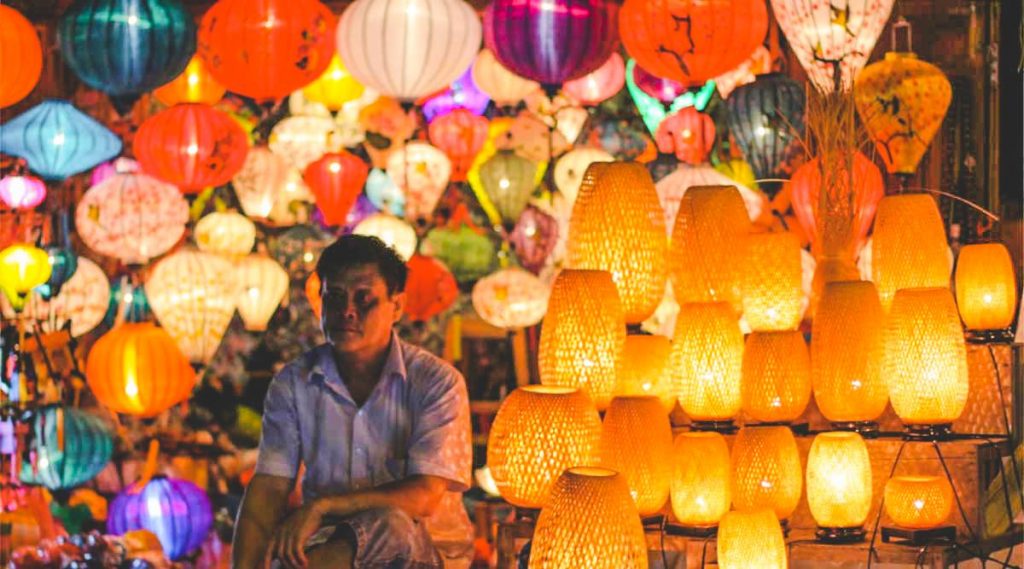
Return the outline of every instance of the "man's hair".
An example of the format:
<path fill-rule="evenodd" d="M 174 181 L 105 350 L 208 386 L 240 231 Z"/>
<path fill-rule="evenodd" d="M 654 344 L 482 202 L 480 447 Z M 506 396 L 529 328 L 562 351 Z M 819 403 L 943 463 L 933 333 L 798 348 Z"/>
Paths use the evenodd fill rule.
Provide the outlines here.
<path fill-rule="evenodd" d="M 323 250 L 316 266 L 316 272 L 322 283 L 330 276 L 352 267 L 374 264 L 385 281 L 389 295 L 404 291 L 408 272 L 407 266 L 394 250 L 377 237 L 351 234 L 341 237 Z"/>

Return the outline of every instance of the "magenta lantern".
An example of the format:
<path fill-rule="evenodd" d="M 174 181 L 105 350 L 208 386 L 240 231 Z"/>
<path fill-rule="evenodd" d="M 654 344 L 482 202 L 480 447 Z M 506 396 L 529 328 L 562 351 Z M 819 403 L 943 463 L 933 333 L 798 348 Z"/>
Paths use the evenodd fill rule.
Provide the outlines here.
<path fill-rule="evenodd" d="M 15 209 L 30 209 L 39 205 L 46 198 L 46 188 L 44 182 L 33 176 L 12 175 L 3 178 L 0 182 L 0 201 Z"/>
<path fill-rule="evenodd" d="M 554 250 L 559 238 L 559 228 L 557 220 L 552 216 L 533 206 L 529 206 L 523 211 L 509 237 L 510 242 L 518 260 L 523 267 L 535 274 L 539 274 Z"/>

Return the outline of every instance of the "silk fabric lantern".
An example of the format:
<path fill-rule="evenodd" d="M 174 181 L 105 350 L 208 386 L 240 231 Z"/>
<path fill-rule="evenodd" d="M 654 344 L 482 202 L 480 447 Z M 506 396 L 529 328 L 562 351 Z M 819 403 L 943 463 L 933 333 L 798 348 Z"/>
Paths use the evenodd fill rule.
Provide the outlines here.
<path fill-rule="evenodd" d="M 288 274 L 280 265 L 266 254 L 257 253 L 249 255 L 240 260 L 236 267 L 236 274 L 239 285 L 239 293 L 237 301 L 237 308 L 247 330 L 254 331 L 265 331 L 267 324 L 288 292 L 289 284 Z"/>
<path fill-rule="evenodd" d="M 439 314 L 448 308 L 458 298 L 458 287 L 453 275 L 443 263 L 434 258 L 419 254 L 413 254 L 407 262 L 408 270 L 408 278 L 405 291 L 407 296 L 404 312 L 414 321 L 425 321 Z"/>
<path fill-rule="evenodd" d="M 806 100 L 803 86 L 780 72 L 758 76 L 753 83 L 737 87 L 727 100 L 729 130 L 732 134 L 758 179 L 786 177 L 792 170 L 791 161 L 799 148 L 799 141 L 804 137 Z"/>
<path fill-rule="evenodd" d="M 98 400 L 111 411 L 144 417 L 153 417 L 188 398 L 196 381 L 195 373 L 171 336 L 163 329 L 150 322 L 120 324 L 99 338 L 92 348 L 87 359 L 86 376 L 89 385 Z"/>
<path fill-rule="evenodd" d="M 733 505 L 735 509 L 747 512 L 769 507 L 780 521 L 786 519 L 795 511 L 802 493 L 803 473 L 798 449 L 792 431 L 787 426 L 749 426 L 741 429 L 734 440 L 731 459 L 732 469 L 732 487 Z"/>
<path fill-rule="evenodd" d="M 302 171 L 312 162 L 327 152 L 333 150 L 332 142 L 340 136 L 336 123 L 328 117 L 318 116 L 292 116 L 286 118 L 275 125 L 268 141 L 268 148 L 274 153 L 283 158 L 296 168 Z"/>
<path fill-rule="evenodd" d="M 552 216 L 533 206 L 526 206 L 509 236 L 509 240 L 517 258 L 522 266 L 535 274 L 540 273 L 555 249 L 559 241 L 559 228 L 558 221 Z"/>
<path fill-rule="evenodd" d="M 776 332 L 754 332 L 748 336 L 743 355 L 742 386 L 742 410 L 751 417 L 759 421 L 772 423 L 793 421 L 800 417 L 809 402 L 811 393 L 810 362 L 807 347 L 800 331 L 780 331 Z"/>
<path fill-rule="evenodd" d="M 57 294 L 45 300 L 36 288 L 27 299 L 24 308 L 24 317 L 37 322 L 44 333 L 54 333 L 69 324 L 72 337 L 78 337 L 84 335 L 102 322 L 109 304 L 110 288 L 108 280 L 102 269 L 86 257 L 77 257 L 78 265 L 74 273 Z"/>
<path fill-rule="evenodd" d="M 140 169 L 137 161 L 130 158 L 120 157 L 98 165 L 93 170 L 90 179 L 91 185 L 95 186 L 112 177 L 117 174 L 126 173 L 138 173 Z"/>
<path fill-rule="evenodd" d="M 556 186 L 565 198 L 570 208 L 575 202 L 580 188 L 583 182 L 585 172 L 590 165 L 595 162 L 614 162 L 614 157 L 603 149 L 597 148 L 580 147 L 571 150 L 563 155 L 555 165 L 554 178 Z"/>
<path fill-rule="evenodd" d="M 47 193 L 45 184 L 33 176 L 9 175 L 0 180 L 0 198 L 7 206 L 17 209 L 30 209 L 34 208 L 44 201 Z"/>
<path fill-rule="evenodd" d="M 872 280 L 877 286 L 883 307 L 889 311 L 897 290 L 907 288 L 934 287 L 949 287 L 951 263 L 947 248 L 945 230 L 941 216 L 933 198 L 924 194 L 903 194 L 884 197 L 879 203 L 872 239 L 871 266 Z"/>
<path fill-rule="evenodd" d="M 756 48 L 746 60 L 736 67 L 713 78 L 715 87 L 722 98 L 728 100 L 736 88 L 754 82 L 758 75 L 771 73 L 773 65 L 772 54 L 766 46 L 762 44 Z"/>
<path fill-rule="evenodd" d="M 662 178 L 656 183 L 656 189 L 665 214 L 666 226 L 671 236 L 679 217 L 679 209 L 687 192 L 692 188 L 707 187 L 734 187 L 739 193 L 750 220 L 754 221 L 761 217 L 764 211 L 769 209 L 769 205 L 764 194 L 743 183 L 720 171 L 708 163 L 698 165 L 679 164 L 673 172 Z M 691 223 L 699 213 L 687 211 L 683 223 Z"/>
<path fill-rule="evenodd" d="M 293 168 L 287 160 L 264 146 L 258 146 L 250 149 L 246 156 L 243 166 L 232 179 L 232 185 L 239 203 L 244 213 L 249 217 L 266 218 L 271 214 L 276 201 L 284 186 L 289 180 L 289 173 Z"/>
<path fill-rule="evenodd" d="M 52 269 L 45 251 L 36 247 L 23 243 L 16 243 L 0 251 L 0 290 L 7 296 L 15 310 L 20 311 L 24 306 L 27 296 L 32 289 L 46 282 L 50 275 Z"/>
<path fill-rule="evenodd" d="M 788 565 L 787 547 L 779 521 L 766 508 L 753 511 L 735 511 L 727 513 L 721 521 L 717 536 L 717 559 L 719 569 L 750 569 L 754 567 L 761 569 L 786 569 Z"/>
<path fill-rule="evenodd" d="M 526 207 L 535 187 L 537 167 L 533 162 L 516 154 L 510 150 L 500 150 L 479 167 L 479 178 L 483 191 L 500 216 L 502 222 L 507 229 L 511 229 Z"/>
<path fill-rule="evenodd" d="M 513 390 L 502 403 L 490 428 L 487 447 L 487 463 L 498 489 L 505 500 L 520 508 L 541 508 L 549 503 L 548 497 L 553 485 L 565 469 L 575 466 L 594 466 L 598 463 L 601 432 L 601 420 L 591 400 L 581 391 L 575 388 L 540 385 L 529 385 Z"/>
<path fill-rule="evenodd" d="M 886 483 L 884 493 L 885 512 L 898 527 L 916 529 L 931 529 L 944 524 L 951 514 L 954 500 L 954 490 L 945 476 L 904 476 L 891 477 Z"/>
<path fill-rule="evenodd" d="M 197 55 L 191 58 L 184 70 L 176 77 L 162 86 L 154 90 L 153 94 L 160 102 L 169 107 L 182 103 L 198 103 L 212 105 L 218 102 L 224 96 L 226 89 L 212 76 L 203 59 Z"/>
<path fill-rule="evenodd" d="M 754 234 L 749 237 L 743 264 L 741 281 L 744 316 L 754 331 L 793 330 L 798 326 L 802 315 L 801 310 L 802 291 L 801 284 L 802 272 L 799 240 L 791 232 Z"/>
<path fill-rule="evenodd" d="M 675 437 L 672 455 L 673 473 L 671 483 L 671 502 L 673 514 L 682 525 L 702 527 L 716 526 L 724 515 L 729 511 L 731 499 L 730 480 L 731 475 L 729 450 L 723 435 L 713 432 L 684 432 Z"/>
<path fill-rule="evenodd" d="M 961 248 L 957 262 L 955 277 L 956 298 L 960 314 L 966 328 L 972 331 L 1007 330 L 1012 326 L 1015 313 L 1017 295 L 1016 282 L 1012 260 L 1006 246 L 1000 243 L 969 244 Z"/>
<path fill-rule="evenodd" d="M 464 181 L 469 170 L 488 137 L 488 120 L 464 109 L 456 109 L 437 118 L 427 127 L 431 143 L 444 152 L 452 162 L 451 181 Z"/>
<path fill-rule="evenodd" d="M 369 216 L 357 224 L 352 233 L 363 235 L 371 235 L 377 237 L 390 247 L 394 249 L 403 260 L 409 260 L 415 252 L 417 244 L 417 238 L 414 230 L 409 224 L 398 218 L 384 213 L 377 213 Z"/>
<path fill-rule="evenodd" d="M 348 214 L 355 203 L 366 181 L 369 171 L 368 165 L 356 156 L 346 151 L 327 153 L 307 166 L 303 178 L 316 197 L 316 202 L 328 225 L 344 225 Z"/>
<path fill-rule="evenodd" d="M 385 171 L 374 168 L 369 172 L 364 190 L 365 195 L 378 210 L 385 211 L 400 217 L 404 215 L 406 197 Z"/>
<path fill-rule="evenodd" d="M 566 82 L 563 86 L 563 91 L 569 96 L 582 105 L 594 106 L 612 97 L 622 89 L 625 83 L 625 64 L 621 56 L 617 53 L 613 52 L 609 58 L 598 68 L 585 76 Z"/>
<path fill-rule="evenodd" d="M 656 99 L 662 103 L 671 103 L 684 94 L 687 90 L 687 86 L 677 81 L 663 77 L 661 77 L 649 72 L 633 61 L 632 70 L 633 70 L 632 77 L 634 83 L 646 94 Z"/>
<path fill-rule="evenodd" d="M 471 69 L 473 79 L 477 86 L 493 100 L 496 105 L 504 107 L 514 106 L 521 102 L 529 95 L 540 88 L 539 84 L 515 74 L 500 63 L 490 49 L 484 48 L 477 55 Z"/>
<path fill-rule="evenodd" d="M 451 162 L 444 153 L 432 145 L 421 142 L 413 142 L 392 154 L 388 161 L 387 172 L 390 177 L 406 195 L 406 203 L 405 218 L 413 221 L 422 218 L 429 219 L 450 179 L 452 168 Z"/>
<path fill-rule="evenodd" d="M 656 396 L 667 414 L 675 407 L 676 395 L 672 379 L 671 356 L 671 346 L 668 338 L 657 335 L 637 335 L 631 334 L 626 336 L 617 374 L 616 396 Z"/>
<path fill-rule="evenodd" d="M 119 494 L 110 504 L 106 530 L 113 535 L 122 535 L 133 530 L 146 529 L 156 536 L 168 558 L 178 560 L 202 545 L 213 526 L 212 506 L 206 492 L 189 481 L 160 477 L 152 478 L 143 488 L 134 483 Z"/>
<path fill-rule="evenodd" d="M 472 67 L 470 67 L 455 81 L 445 90 L 438 94 L 432 96 L 422 102 L 421 109 L 425 118 L 432 123 L 435 119 L 460 109 L 468 111 L 477 116 L 483 115 L 490 103 L 490 99 L 475 83 L 472 76 Z"/>
<path fill-rule="evenodd" d="M 28 505 L 23 505 L 17 509 L 12 511 L 5 510 L 0 513 L 0 525 L 4 526 L 7 532 L 5 536 L 5 547 L 9 547 L 11 551 L 18 551 L 28 545 L 31 551 L 44 539 L 40 520 L 38 520 L 36 512 Z"/>
<path fill-rule="evenodd" d="M 236 212 L 213 212 L 200 219 L 196 224 L 194 233 L 196 244 L 201 251 L 222 255 L 229 258 L 237 258 L 248 254 L 252 249 L 255 243 L 256 231 L 255 224 L 246 217 Z"/>
<path fill-rule="evenodd" d="M 430 230 L 423 241 L 421 249 L 424 254 L 432 255 L 447 265 L 460 284 L 469 283 L 485 276 L 493 270 L 496 259 L 496 250 L 492 239 L 481 230 L 467 225 L 460 225 L 457 229 L 437 228 Z"/>
<path fill-rule="evenodd" d="M 671 115 L 661 122 L 655 134 L 655 141 L 661 153 L 674 153 L 677 159 L 687 164 L 696 165 L 706 162 L 714 143 L 716 129 L 713 121 L 709 115 L 699 112 L 693 107 L 686 107 Z"/>
<path fill-rule="evenodd" d="M 862 541 L 865 533 L 863 527 L 872 506 L 872 469 L 867 447 L 859 434 L 850 432 L 825 432 L 815 436 L 808 455 L 806 477 L 808 506 L 819 528 L 817 535 L 819 540 L 832 543 L 844 543 Z"/>
<path fill-rule="evenodd" d="M 27 96 L 34 88 L 40 77 L 42 68 L 42 49 L 38 34 L 31 22 L 11 6 L 0 5 L 0 68 L 5 69 L 0 81 L 0 108 L 7 107 L 18 102 Z"/>
<path fill-rule="evenodd" d="M 680 405 L 693 421 L 715 424 L 719 422 L 728 423 L 740 411 L 742 399 L 741 391 L 742 371 L 743 339 L 736 316 L 728 304 L 720 303 L 683 303 L 680 308 L 673 339 L 672 362 Z"/>
<path fill-rule="evenodd" d="M 474 285 L 471 298 L 474 309 L 483 320 L 496 327 L 508 329 L 518 329 L 538 324 L 547 311 L 550 290 L 542 281 L 532 274 L 517 267 L 508 267 L 481 279 Z"/>
<path fill-rule="evenodd" d="M 112 432 L 107 424 L 98 417 L 75 408 L 48 406 L 37 411 L 31 426 L 33 436 L 30 448 L 35 457 L 35 464 L 23 463 L 19 479 L 26 484 L 40 484 L 53 491 L 72 488 L 93 479 L 109 463 L 113 450 Z"/>
<path fill-rule="evenodd" d="M 672 464 L 664 459 L 672 453 L 672 437 L 671 426 L 659 400 L 652 396 L 618 396 L 613 398 L 604 416 L 600 450 L 601 466 L 618 472 L 624 477 L 637 508 L 641 516 L 651 515 L 659 511 L 668 499 L 672 468 Z"/>
<path fill-rule="evenodd" d="M 308 100 L 322 104 L 330 111 L 337 112 L 347 103 L 361 97 L 366 88 L 354 78 L 345 67 L 339 56 L 335 53 L 332 57 L 329 65 L 317 79 L 303 88 L 302 93 Z"/>
<path fill-rule="evenodd" d="M 62 288 L 77 270 L 77 258 L 68 241 L 65 246 L 51 245 L 45 248 L 51 268 L 51 274 L 45 283 L 38 288 L 41 297 L 48 300 L 60 292 Z M 65 220 L 65 230 L 67 229 Z"/>

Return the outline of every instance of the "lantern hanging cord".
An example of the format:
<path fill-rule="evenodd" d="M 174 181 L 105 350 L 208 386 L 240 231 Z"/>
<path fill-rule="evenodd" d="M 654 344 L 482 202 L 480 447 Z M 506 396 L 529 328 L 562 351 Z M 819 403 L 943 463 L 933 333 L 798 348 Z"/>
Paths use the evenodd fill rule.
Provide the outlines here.
<path fill-rule="evenodd" d="M 908 191 L 918 191 L 949 198 L 967 205 L 988 217 L 996 222 L 1000 222 L 1001 218 L 997 215 L 975 203 L 964 198 L 951 193 L 930 188 L 920 187 L 915 187 L 911 188 L 904 188 Z"/>

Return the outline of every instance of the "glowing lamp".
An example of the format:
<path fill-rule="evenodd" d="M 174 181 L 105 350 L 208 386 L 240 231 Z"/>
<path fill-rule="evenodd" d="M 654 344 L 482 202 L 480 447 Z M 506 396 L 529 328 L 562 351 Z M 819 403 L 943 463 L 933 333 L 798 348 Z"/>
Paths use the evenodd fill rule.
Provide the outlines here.
<path fill-rule="evenodd" d="M 700 112 L 690 105 L 674 113 L 661 122 L 655 133 L 655 142 L 660 153 L 674 154 L 679 161 L 692 165 L 698 165 L 708 161 L 708 156 L 714 144 L 716 131 L 712 118 L 707 114 Z"/>
<path fill-rule="evenodd" d="M 145 529 L 156 535 L 168 558 L 178 560 L 201 546 L 213 526 L 213 515 L 211 503 L 205 491 L 189 481 L 160 477 L 153 478 L 141 489 L 135 483 L 123 491 L 110 503 L 107 524 L 108 533 L 122 535 L 133 530 Z"/>
<path fill-rule="evenodd" d="M 213 212 L 203 217 L 196 223 L 194 232 L 196 244 L 201 251 L 232 257 L 240 257 L 250 253 L 255 243 L 256 231 L 254 223 L 245 216 L 236 212 Z"/>
<path fill-rule="evenodd" d="M 409 260 L 415 252 L 417 244 L 417 239 L 415 231 L 410 225 L 401 219 L 385 213 L 377 213 L 369 216 L 358 223 L 352 232 L 361 235 L 369 235 L 378 237 L 386 244 L 394 249 L 403 260 Z"/>
<path fill-rule="evenodd" d="M 528 206 L 524 210 L 508 238 L 517 259 L 522 266 L 535 274 L 540 274 L 543 269 L 552 257 L 559 244 L 560 230 L 559 221 L 553 216 L 534 206 Z"/>
<path fill-rule="evenodd" d="M 926 194 L 903 194 L 884 197 L 879 203 L 872 239 L 871 253 L 872 281 L 876 284 L 883 307 L 889 311 L 897 290 L 906 288 L 949 287 L 951 267 L 943 221 L 934 199 Z"/>
<path fill-rule="evenodd" d="M 525 209 L 534 189 L 537 166 L 531 161 L 516 154 L 510 150 L 500 150 L 479 167 L 479 180 L 488 199 L 497 211 L 506 227 L 511 228 Z"/>
<path fill-rule="evenodd" d="M 11 208 L 20 209 L 31 209 L 43 202 L 47 194 L 45 184 L 37 178 L 30 176 L 10 175 L 0 180 L 0 200 Z"/>
<path fill-rule="evenodd" d="M 619 396 L 612 399 L 603 421 L 600 451 L 601 466 L 620 472 L 625 479 L 640 515 L 650 515 L 659 511 L 668 499 L 673 466 L 666 458 L 672 454 L 672 437 L 671 426 L 659 400 L 652 396 Z"/>
<path fill-rule="evenodd" d="M 307 100 L 323 104 L 329 111 L 338 112 L 346 103 L 361 98 L 366 88 L 347 71 L 339 56 L 335 54 L 331 59 L 330 63 L 319 78 L 304 87 L 301 91 Z"/>
<path fill-rule="evenodd" d="M 69 324 L 72 336 L 79 337 L 90 331 L 103 321 L 110 301 L 110 288 L 108 278 L 101 268 L 88 258 L 80 255 L 77 259 L 77 267 L 74 273 L 57 294 L 47 299 L 43 298 L 38 288 L 34 289 L 24 306 L 24 316 L 39 323 L 41 329 L 45 332 L 54 332 Z"/>
<path fill-rule="evenodd" d="M 676 393 L 672 383 L 671 356 L 671 346 L 668 338 L 656 335 L 642 335 L 632 334 L 626 336 L 619 365 L 616 390 L 616 396 L 657 396 L 666 414 L 671 412 L 676 402 Z"/>
<path fill-rule="evenodd" d="M 413 221 L 422 218 L 429 219 L 449 181 L 452 170 L 452 163 L 442 151 L 432 145 L 422 142 L 412 142 L 391 155 L 387 164 L 387 174 L 404 193 L 406 197 L 405 218 Z"/>
<path fill-rule="evenodd" d="M 742 380 L 742 410 L 753 419 L 764 422 L 791 422 L 800 417 L 809 402 L 811 393 L 810 361 L 807 346 L 800 331 L 781 331 L 777 332 L 754 332 L 747 337 L 743 357 Z"/>
<path fill-rule="evenodd" d="M 251 254 L 241 259 L 236 265 L 236 276 L 240 290 L 237 299 L 237 309 L 248 331 L 266 331 L 267 324 L 288 291 L 289 279 L 287 272 L 275 260 L 264 254 Z"/>
<path fill-rule="evenodd" d="M 884 492 L 885 512 L 897 526 L 915 529 L 928 529 L 937 527 L 945 523 L 952 511 L 954 499 L 954 491 L 945 476 L 895 476 L 887 481 Z"/>
<path fill-rule="evenodd" d="M 804 85 L 781 73 L 770 73 L 757 76 L 753 83 L 737 87 L 726 99 L 729 129 L 750 165 L 757 179 L 787 177 L 791 172 L 790 162 L 799 149 L 799 141 L 804 133 L 806 100 Z"/>
<path fill-rule="evenodd" d="M 48 406 L 39 410 L 32 422 L 32 435 L 30 450 L 35 456 L 35 468 L 27 462 L 22 465 L 20 481 L 26 484 L 40 484 L 53 491 L 75 487 L 92 479 L 107 465 L 114 450 L 111 430 L 105 421 L 94 415 L 74 408 Z"/>
<path fill-rule="evenodd" d="M 756 234 L 749 236 L 741 274 L 742 302 L 745 318 L 754 331 L 794 330 L 799 324 L 801 318 L 802 282 L 801 250 L 798 238 L 792 232 Z"/>
<path fill-rule="evenodd" d="M 193 56 L 186 66 L 183 72 L 169 82 L 154 90 L 153 94 L 160 102 L 169 107 L 181 103 L 202 103 L 212 105 L 218 102 L 224 95 L 226 90 L 210 73 L 203 59 L 198 56 Z"/>
<path fill-rule="evenodd" d="M 673 342 L 672 364 L 677 383 L 676 388 L 681 406 L 690 418 L 699 422 L 728 422 L 740 411 L 742 399 L 741 389 L 743 350 L 743 338 L 736 315 L 727 303 L 685 303 L 680 306 Z"/>
<path fill-rule="evenodd" d="M 345 225 L 347 216 L 355 204 L 367 179 L 369 168 L 365 162 L 353 154 L 345 151 L 327 153 L 309 164 L 304 171 L 303 178 L 309 188 L 315 196 L 317 205 L 328 225 L 337 226 Z"/>
<path fill-rule="evenodd" d="M 608 99 L 620 91 L 625 84 L 625 64 L 621 56 L 617 53 L 613 52 L 609 58 L 597 69 L 582 77 L 566 82 L 563 86 L 563 92 L 582 105 L 594 106 Z"/>
<path fill-rule="evenodd" d="M 730 456 L 727 443 L 721 434 L 713 432 L 686 432 L 678 435 L 674 441 L 672 457 L 673 471 L 671 482 L 671 502 L 673 514 L 682 525 L 701 527 L 715 526 L 729 510 L 731 502 L 730 472 Z"/>
<path fill-rule="evenodd" d="M 750 511 L 765 508 L 771 509 L 779 520 L 787 519 L 796 509 L 802 493 L 803 475 L 799 453 L 792 431 L 787 426 L 750 426 L 740 429 L 733 444 L 731 459 L 732 471 L 732 497 L 734 509 L 742 511 Z"/>
<path fill-rule="evenodd" d="M 569 206 L 575 203 L 586 170 L 593 162 L 611 162 L 615 160 L 611 154 L 600 148 L 593 148 L 581 147 L 572 149 L 560 157 L 555 166 L 554 175 L 555 185 L 566 199 Z"/>
<path fill-rule="evenodd" d="M 527 96 L 540 89 L 540 85 L 534 81 L 523 78 L 504 67 L 497 59 L 491 50 L 484 48 L 479 52 L 471 68 L 472 77 L 477 86 L 494 101 L 496 105 L 506 107 L 513 106 L 525 100 Z"/>
<path fill-rule="evenodd" d="M 489 124 L 488 120 L 465 109 L 455 109 L 450 112 L 436 118 L 429 124 L 428 131 L 430 141 L 448 156 L 453 166 L 452 181 L 464 181 L 480 150 L 488 140 Z"/>
<path fill-rule="evenodd" d="M 550 289 L 536 276 L 518 267 L 509 267 L 498 271 L 477 281 L 472 290 L 472 304 L 478 315 L 485 321 L 499 328 L 516 329 L 532 326 L 540 322 L 547 311 Z"/>
<path fill-rule="evenodd" d="M 1013 263 L 1006 247 L 1000 243 L 966 245 L 960 251 L 957 263 L 955 277 L 956 298 L 961 317 L 967 329 L 972 331 L 1007 330 L 1012 325 L 1015 314 L 1017 294 Z"/>
<path fill-rule="evenodd" d="M 405 291 L 406 301 L 404 312 L 412 321 L 425 321 L 441 313 L 454 303 L 459 294 L 458 286 L 454 276 L 445 264 L 436 258 L 417 253 L 407 260 L 408 274 Z"/>
<path fill-rule="evenodd" d="M 17 310 L 21 310 L 24 306 L 27 296 L 32 289 L 45 283 L 49 278 L 52 270 L 47 253 L 42 249 L 23 243 L 16 243 L 0 251 L 0 289 L 6 294 L 12 305 Z"/>
<path fill-rule="evenodd" d="M 817 534 L 822 541 L 837 543 L 860 541 L 864 536 L 863 525 L 867 518 L 872 504 L 872 475 L 870 458 L 864 441 L 859 434 L 851 432 L 824 432 L 815 437 L 809 452 L 806 471 L 807 501 L 812 515 L 820 528 Z"/>
<path fill-rule="evenodd" d="M 333 141 L 341 136 L 336 122 L 329 117 L 321 116 L 290 116 L 277 123 L 272 129 L 268 142 L 268 147 L 270 151 L 283 158 L 293 166 L 302 171 L 312 162 L 330 150 L 334 150 Z"/>
<path fill-rule="evenodd" d="M 17 10 L 4 4 L 0 9 L 0 65 L 4 70 L 3 77 L 0 77 L 0 108 L 7 107 L 23 99 L 33 90 L 41 75 L 43 59 L 42 48 L 38 33 L 32 23 Z"/>
<path fill-rule="evenodd" d="M 725 514 L 719 526 L 717 537 L 717 560 L 719 569 L 749 569 L 753 567 L 760 569 L 786 569 L 788 565 L 787 549 L 780 523 L 769 509 L 759 509 L 753 512 L 735 511 Z"/>

